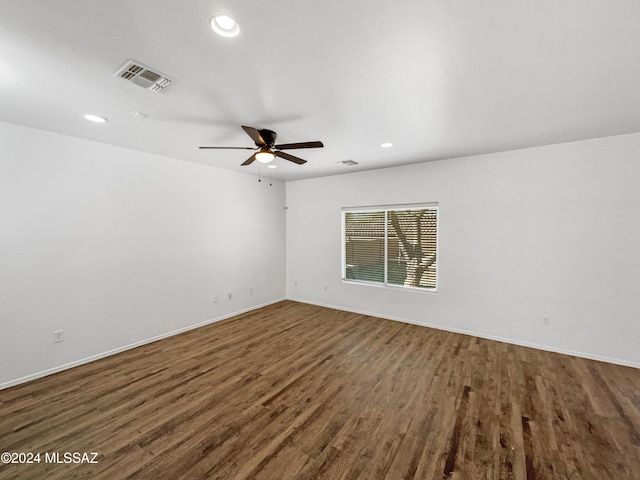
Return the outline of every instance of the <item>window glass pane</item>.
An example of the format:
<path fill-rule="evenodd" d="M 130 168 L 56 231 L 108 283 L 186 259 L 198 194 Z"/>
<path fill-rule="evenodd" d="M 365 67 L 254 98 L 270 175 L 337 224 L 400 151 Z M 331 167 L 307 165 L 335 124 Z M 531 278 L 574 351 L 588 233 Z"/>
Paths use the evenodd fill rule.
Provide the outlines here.
<path fill-rule="evenodd" d="M 387 284 L 423 288 L 436 288 L 436 247 L 437 209 L 417 209 L 413 210 L 388 210 L 388 258 L 387 262 L 388 274 Z"/>
<path fill-rule="evenodd" d="M 376 282 L 384 282 L 385 234 L 385 211 L 375 212 L 345 212 L 345 267 L 344 278 L 347 279 Z"/>

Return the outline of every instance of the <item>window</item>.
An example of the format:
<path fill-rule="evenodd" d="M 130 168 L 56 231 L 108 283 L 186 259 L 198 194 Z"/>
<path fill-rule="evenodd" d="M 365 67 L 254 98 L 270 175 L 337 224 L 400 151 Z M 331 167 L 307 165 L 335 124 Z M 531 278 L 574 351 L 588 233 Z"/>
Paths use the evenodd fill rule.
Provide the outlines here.
<path fill-rule="evenodd" d="M 358 209 L 343 209 L 343 280 L 393 286 L 435 290 L 437 286 L 437 237 L 438 207 L 436 203 L 426 205 L 364 208 Z"/>

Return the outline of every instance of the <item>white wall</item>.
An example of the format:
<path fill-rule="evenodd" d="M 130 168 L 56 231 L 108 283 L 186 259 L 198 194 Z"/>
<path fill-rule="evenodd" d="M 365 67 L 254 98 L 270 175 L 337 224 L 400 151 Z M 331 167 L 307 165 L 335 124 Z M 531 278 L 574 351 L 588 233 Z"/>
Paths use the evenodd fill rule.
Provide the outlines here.
<path fill-rule="evenodd" d="M 283 182 L 259 183 L 255 177 L 0 122 L 0 388 L 149 339 L 281 299 L 285 296 L 285 190 Z M 65 342 L 53 344 L 52 331 L 64 330 Z M 212 303 L 213 294 L 218 294 L 218 303 Z"/>
<path fill-rule="evenodd" d="M 593 140 L 294 182 L 287 183 L 287 294 L 289 298 L 356 311 L 558 351 L 640 367 L 640 133 Z M 422 202 L 439 202 L 439 290 L 437 294 L 341 283 L 341 207 Z M 551 316 L 551 326 L 542 326 L 544 315 Z"/>

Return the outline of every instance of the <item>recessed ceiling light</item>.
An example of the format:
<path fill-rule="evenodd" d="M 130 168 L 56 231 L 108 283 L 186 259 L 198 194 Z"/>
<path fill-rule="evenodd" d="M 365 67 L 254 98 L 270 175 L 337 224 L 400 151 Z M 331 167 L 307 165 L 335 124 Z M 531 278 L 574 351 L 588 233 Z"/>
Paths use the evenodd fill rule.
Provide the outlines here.
<path fill-rule="evenodd" d="M 382 143 L 381 146 L 383 148 L 389 148 L 393 146 L 393 144 L 388 142 L 384 142 L 386 143 Z"/>
<path fill-rule="evenodd" d="M 104 117 L 91 114 L 85 114 L 84 117 L 86 120 L 97 123 L 104 123 L 108 122 L 108 119 Z"/>
<path fill-rule="evenodd" d="M 268 165 L 268 168 L 273 169 L 277 168 L 277 165 Z"/>
<path fill-rule="evenodd" d="M 217 15 L 211 18 L 210 25 L 213 31 L 219 35 L 227 38 L 236 37 L 240 32 L 239 26 L 235 20 L 227 15 L 221 14 L 222 15 Z"/>

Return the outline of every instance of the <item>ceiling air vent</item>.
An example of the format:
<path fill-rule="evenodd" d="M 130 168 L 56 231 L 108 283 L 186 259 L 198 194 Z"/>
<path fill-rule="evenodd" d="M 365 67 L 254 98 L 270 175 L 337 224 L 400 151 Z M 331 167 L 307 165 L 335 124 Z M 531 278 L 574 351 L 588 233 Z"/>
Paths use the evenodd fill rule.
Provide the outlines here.
<path fill-rule="evenodd" d="M 158 92 L 168 86 L 173 81 L 165 76 L 150 69 L 139 62 L 130 59 L 124 66 L 117 71 L 115 75 L 132 82 L 153 92 Z"/>

